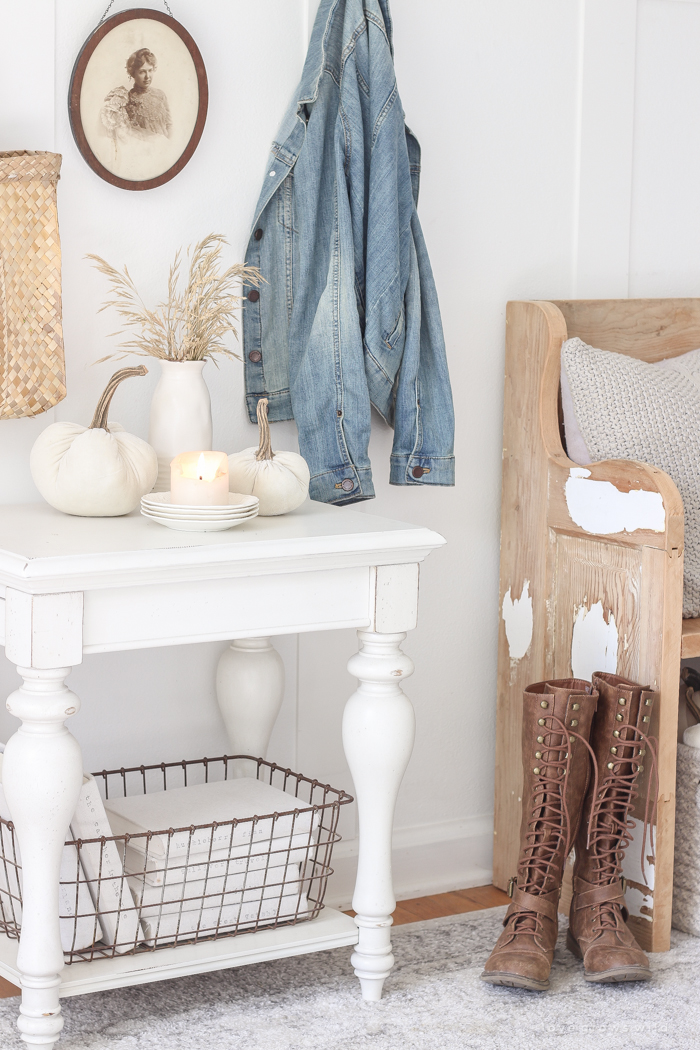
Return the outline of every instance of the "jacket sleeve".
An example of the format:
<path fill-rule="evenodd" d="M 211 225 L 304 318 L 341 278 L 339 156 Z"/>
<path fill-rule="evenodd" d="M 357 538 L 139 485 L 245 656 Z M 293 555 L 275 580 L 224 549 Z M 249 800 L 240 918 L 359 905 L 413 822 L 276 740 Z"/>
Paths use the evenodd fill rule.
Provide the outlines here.
<path fill-rule="evenodd" d="M 406 126 L 396 87 L 389 48 L 382 55 L 378 48 L 370 56 L 371 120 L 365 130 L 365 164 L 370 167 L 366 183 L 366 207 L 364 357 L 371 402 L 395 431 L 389 479 L 392 484 L 454 485 L 454 414 L 443 332 L 435 284 L 416 208 L 420 162 L 420 145 Z"/>

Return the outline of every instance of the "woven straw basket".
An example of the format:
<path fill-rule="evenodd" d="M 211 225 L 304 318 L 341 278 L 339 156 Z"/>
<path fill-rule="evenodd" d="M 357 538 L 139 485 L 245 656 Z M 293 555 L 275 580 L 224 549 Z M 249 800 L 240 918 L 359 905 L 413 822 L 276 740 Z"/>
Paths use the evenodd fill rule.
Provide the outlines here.
<path fill-rule="evenodd" d="M 61 401 L 66 396 L 64 357 L 61 317 L 61 259 L 56 200 L 56 188 L 62 157 L 56 153 L 15 151 L 0 153 L 0 419 L 38 415 Z"/>

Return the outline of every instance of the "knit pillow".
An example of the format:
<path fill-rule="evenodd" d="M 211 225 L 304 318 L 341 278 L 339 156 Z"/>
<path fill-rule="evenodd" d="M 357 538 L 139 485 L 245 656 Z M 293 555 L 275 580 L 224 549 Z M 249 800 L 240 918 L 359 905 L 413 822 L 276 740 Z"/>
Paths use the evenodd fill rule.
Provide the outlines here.
<path fill-rule="evenodd" d="M 590 460 L 627 459 L 647 462 L 665 471 L 675 483 L 683 499 L 685 515 L 684 586 L 684 617 L 700 617 L 700 349 L 652 365 L 629 356 L 598 350 L 573 337 L 562 345 L 562 387 L 567 386 L 576 423 Z M 581 446 L 573 442 L 581 459 Z"/>

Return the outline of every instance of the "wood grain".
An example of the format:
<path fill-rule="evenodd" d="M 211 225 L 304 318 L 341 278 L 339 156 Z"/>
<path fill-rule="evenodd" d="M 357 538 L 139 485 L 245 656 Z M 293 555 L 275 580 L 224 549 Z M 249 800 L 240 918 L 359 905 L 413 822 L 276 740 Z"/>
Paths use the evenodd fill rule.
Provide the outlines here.
<path fill-rule="evenodd" d="M 500 620 L 496 728 L 496 788 L 494 826 L 494 885 L 504 890 L 517 865 L 522 785 L 521 735 L 521 694 L 527 685 L 542 678 L 545 672 L 547 563 L 546 532 L 548 461 L 537 419 L 542 372 L 551 349 L 567 335 L 561 314 L 549 303 L 513 302 L 507 308 L 503 465 L 501 519 L 500 609 L 509 589 L 513 599 L 520 597 L 526 580 L 533 600 L 533 633 L 530 647 L 523 658 L 511 661 L 504 623 Z"/>
<path fill-rule="evenodd" d="M 693 619 L 684 619 L 682 623 L 681 657 L 684 659 L 694 658 L 700 656 L 700 618 Z"/>
<path fill-rule="evenodd" d="M 651 363 L 687 352 L 700 346 L 700 298 L 669 298 L 664 299 L 578 300 L 555 301 L 554 305 L 561 311 L 565 321 L 569 338 L 576 336 L 596 348 L 629 355 Z"/>
<path fill-rule="evenodd" d="M 21 990 L 0 976 L 0 998 L 8 998 L 22 995 L 21 994 Z"/>
<path fill-rule="evenodd" d="M 485 909 L 511 903 L 508 895 L 490 884 L 485 886 L 416 898 L 398 902 L 393 917 L 393 925 L 398 925 Z M 346 913 L 354 916 L 355 912 L 351 910 Z"/>

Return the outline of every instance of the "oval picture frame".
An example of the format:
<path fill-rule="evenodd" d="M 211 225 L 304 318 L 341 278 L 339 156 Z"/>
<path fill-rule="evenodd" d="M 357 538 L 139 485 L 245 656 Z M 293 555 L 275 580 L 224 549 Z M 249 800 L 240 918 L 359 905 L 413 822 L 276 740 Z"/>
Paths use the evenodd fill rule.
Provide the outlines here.
<path fill-rule="evenodd" d="M 69 92 L 70 124 L 76 144 L 85 161 L 102 180 L 125 190 L 146 190 L 162 186 L 179 174 L 192 157 L 201 139 L 208 111 L 208 81 L 201 53 L 187 30 L 170 15 L 149 9 L 130 9 L 105 19 L 84 44 L 74 65 Z"/>

